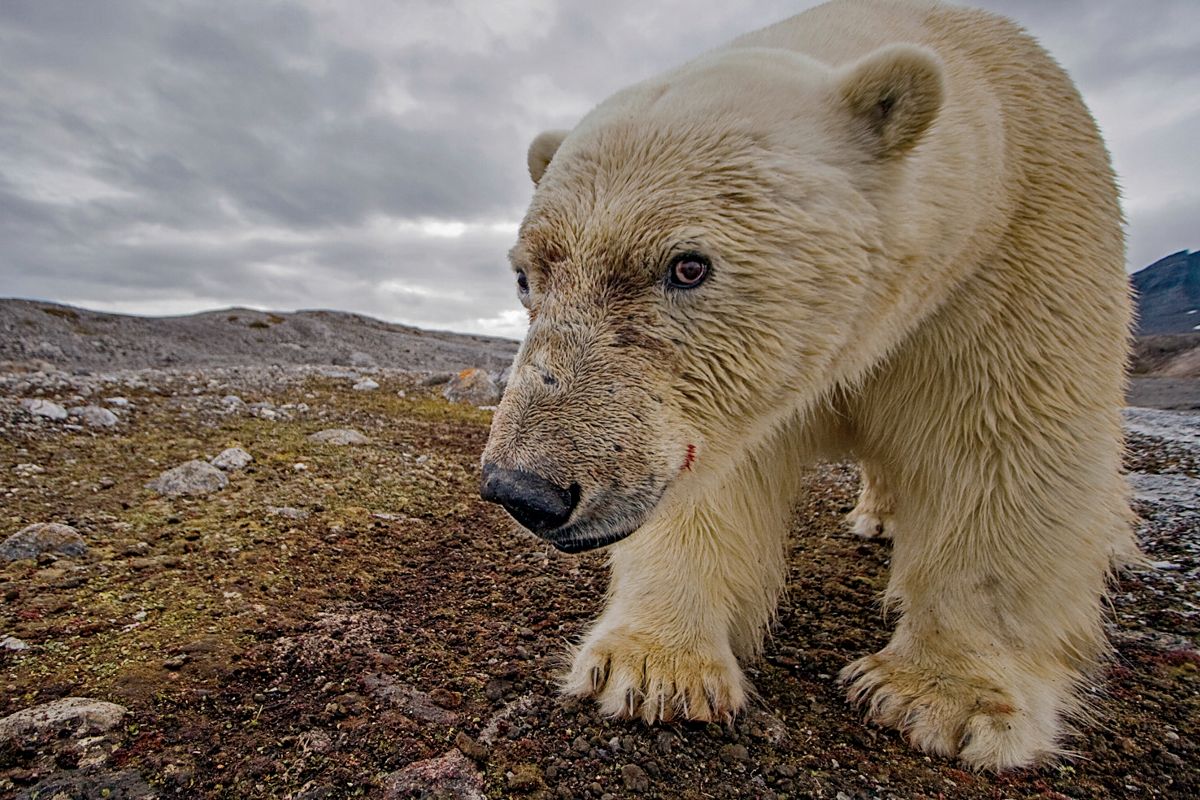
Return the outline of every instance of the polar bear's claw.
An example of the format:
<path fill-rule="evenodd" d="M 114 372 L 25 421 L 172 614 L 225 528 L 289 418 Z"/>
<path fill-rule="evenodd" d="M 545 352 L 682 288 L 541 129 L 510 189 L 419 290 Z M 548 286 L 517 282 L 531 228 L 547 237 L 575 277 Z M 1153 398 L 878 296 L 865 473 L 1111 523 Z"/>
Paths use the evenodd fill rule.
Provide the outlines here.
<path fill-rule="evenodd" d="M 920 668 L 884 651 L 849 664 L 839 675 L 851 702 L 865 708 L 867 719 L 896 730 L 915 747 L 936 756 L 956 757 L 973 770 L 999 771 L 1028 766 L 1051 759 L 1063 752 L 1056 746 L 1059 724 L 1053 710 L 1039 715 L 1014 699 L 1015 692 L 978 677 L 950 677 Z"/>
<path fill-rule="evenodd" d="M 624 719 L 640 718 L 647 724 L 683 719 L 697 721 L 730 721 L 746 704 L 746 681 L 732 654 L 689 652 L 667 647 L 634 633 L 617 631 L 591 637 L 577 650 L 572 667 L 563 680 L 562 692 L 577 697 L 595 697 L 605 715 Z"/>

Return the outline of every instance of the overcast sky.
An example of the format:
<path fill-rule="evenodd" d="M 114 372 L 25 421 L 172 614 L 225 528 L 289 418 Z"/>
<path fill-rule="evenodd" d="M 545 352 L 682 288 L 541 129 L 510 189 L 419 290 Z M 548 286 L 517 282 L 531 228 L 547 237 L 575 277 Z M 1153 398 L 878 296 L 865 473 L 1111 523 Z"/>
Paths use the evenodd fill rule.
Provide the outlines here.
<path fill-rule="evenodd" d="M 526 144 L 543 128 L 568 126 L 615 89 L 668 68 L 732 37 L 814 5 L 803 0 L 556 2 L 552 0 L 303 0 L 295 2 L 214 2 L 2 0 L 0 4 L 0 295 L 49 299 L 104 310 L 163 315 L 238 304 L 273 309 L 338 308 L 428 327 L 521 336 L 524 326 L 505 256 L 531 191 L 524 164 Z M 1188 0 L 985 0 L 979 4 L 1012 15 L 1037 35 L 1073 74 L 1105 133 L 1123 184 L 1132 269 L 1178 249 L 1200 247 L 1200 1 Z"/>

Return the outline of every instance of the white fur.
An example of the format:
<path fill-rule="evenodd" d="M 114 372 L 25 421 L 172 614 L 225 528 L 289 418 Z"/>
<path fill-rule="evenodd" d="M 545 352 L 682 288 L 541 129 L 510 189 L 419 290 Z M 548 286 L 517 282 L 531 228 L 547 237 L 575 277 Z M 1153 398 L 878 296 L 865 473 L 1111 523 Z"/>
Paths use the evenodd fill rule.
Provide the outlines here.
<path fill-rule="evenodd" d="M 577 649 L 565 690 L 597 697 L 606 713 L 646 719 L 724 719 L 744 706 L 749 689 L 737 661 L 754 656 L 783 584 L 786 520 L 811 460 L 852 455 L 864 462 L 865 489 L 851 520 L 857 532 L 894 538 L 887 599 L 901 614 L 891 644 L 843 671 L 850 697 L 926 752 L 958 757 L 970 767 L 1005 770 L 1058 754 L 1068 718 L 1080 711 L 1079 691 L 1105 653 L 1101 622 L 1110 557 L 1132 551 L 1118 426 L 1130 314 L 1117 193 L 1107 155 L 1090 115 L 1064 72 L 1018 27 L 984 12 L 903 0 L 835 0 L 613 96 L 565 136 L 540 137 L 529 154 L 537 191 L 513 258 L 529 278 L 532 323 L 484 459 L 540 471 L 593 497 L 618 497 L 628 486 L 665 487 L 646 517 L 635 503 L 597 526 L 641 521 L 640 530 L 611 548 L 613 577 L 606 609 Z M 684 245 L 711 255 L 714 275 L 702 289 L 665 295 L 654 277 L 671 253 Z"/>

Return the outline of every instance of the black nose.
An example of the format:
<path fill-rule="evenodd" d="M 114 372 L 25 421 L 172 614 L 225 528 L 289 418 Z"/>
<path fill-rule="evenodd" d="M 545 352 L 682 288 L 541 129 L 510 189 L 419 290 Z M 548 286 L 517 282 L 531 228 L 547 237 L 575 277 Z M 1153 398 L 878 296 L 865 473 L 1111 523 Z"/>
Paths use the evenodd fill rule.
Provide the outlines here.
<path fill-rule="evenodd" d="M 522 470 L 501 469 L 494 464 L 488 464 L 483 467 L 481 495 L 484 500 L 501 504 L 520 524 L 537 534 L 557 528 L 566 523 L 579 499 L 579 487 L 575 483 L 569 488 L 562 488 L 536 474 Z"/>

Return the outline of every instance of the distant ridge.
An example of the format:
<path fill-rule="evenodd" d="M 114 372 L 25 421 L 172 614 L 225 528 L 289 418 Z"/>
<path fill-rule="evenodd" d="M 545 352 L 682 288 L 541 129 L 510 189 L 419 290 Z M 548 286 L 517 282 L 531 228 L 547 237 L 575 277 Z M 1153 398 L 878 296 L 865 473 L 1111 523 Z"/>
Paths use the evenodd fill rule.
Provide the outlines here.
<path fill-rule="evenodd" d="M 44 364 L 63 370 L 103 371 L 165 367 L 264 365 L 331 365 L 353 367 L 386 367 L 413 370 L 444 371 L 475 367 L 496 371 L 510 364 L 519 344 L 511 340 L 482 336 L 429 331 L 340 311 L 308 310 L 289 313 L 232 308 L 171 317 L 142 317 L 98 312 L 44 301 L 0 299 L 0 361 L 33 366 Z"/>
<path fill-rule="evenodd" d="M 1187 333 L 1200 329 L 1200 253 L 1184 250 L 1164 257 L 1134 274 L 1131 279 L 1137 294 L 1139 320 L 1136 332 L 1138 336 Z"/>

